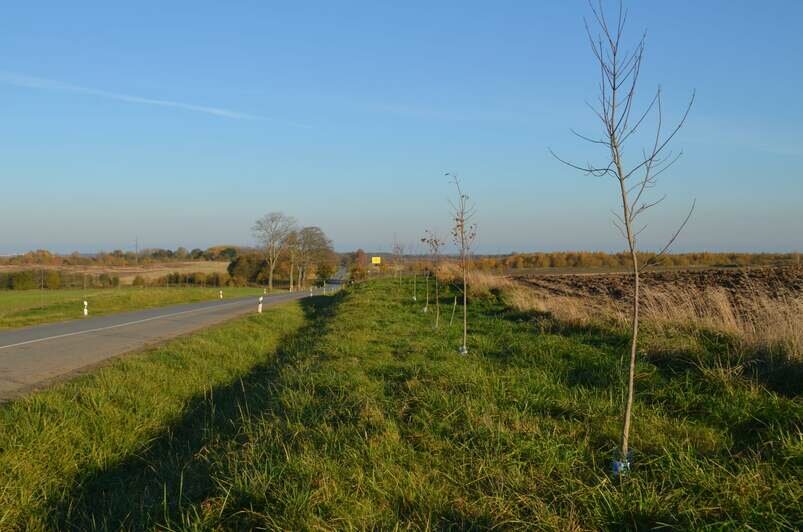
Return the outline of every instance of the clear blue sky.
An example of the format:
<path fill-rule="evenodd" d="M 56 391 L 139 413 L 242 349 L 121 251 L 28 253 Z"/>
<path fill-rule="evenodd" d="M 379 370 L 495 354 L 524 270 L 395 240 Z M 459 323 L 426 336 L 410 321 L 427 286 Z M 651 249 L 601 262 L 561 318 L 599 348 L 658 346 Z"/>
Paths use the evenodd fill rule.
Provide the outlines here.
<path fill-rule="evenodd" d="M 428 226 L 448 233 L 450 187 L 443 172 L 458 172 L 477 203 L 480 251 L 583 249 L 617 250 L 624 247 L 608 213 L 617 205 L 614 182 L 584 176 L 562 166 L 548 154 L 548 147 L 581 161 L 603 154 L 571 137 L 570 127 L 593 134 L 599 127 L 583 102 L 594 99 L 597 75 L 583 30 L 584 2 L 318 2 L 193 2 L 20 2 L 4 5 L 0 24 L 0 164 L 3 203 L 0 212 L 0 254 L 42 247 L 60 251 L 132 248 L 136 236 L 145 246 L 202 247 L 220 243 L 249 244 L 251 222 L 266 211 L 282 210 L 306 224 L 322 226 L 340 249 L 388 249 L 396 232 L 400 241 L 414 243 Z M 654 213 L 640 242 L 646 249 L 658 246 L 695 197 L 698 208 L 676 250 L 803 250 L 803 2 L 708 1 L 630 2 L 629 37 L 648 29 L 647 53 L 642 79 L 643 95 L 662 84 L 669 116 L 677 114 L 694 88 L 698 97 L 689 120 L 674 144 L 686 154 L 658 185 L 669 197 Z"/>

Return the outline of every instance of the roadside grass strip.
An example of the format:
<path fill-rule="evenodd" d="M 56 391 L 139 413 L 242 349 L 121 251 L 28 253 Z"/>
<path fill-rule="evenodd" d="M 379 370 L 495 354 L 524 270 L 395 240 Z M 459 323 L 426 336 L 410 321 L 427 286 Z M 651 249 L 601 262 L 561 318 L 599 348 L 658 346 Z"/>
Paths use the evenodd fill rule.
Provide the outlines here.
<path fill-rule="evenodd" d="M 358 284 L 333 296 L 304 299 L 127 357 L 95 374 L 6 405 L 0 413 L 0 528 L 219 530 L 279 529 L 416 528 L 584 530 L 606 528 L 681 528 L 793 530 L 803 527 L 803 402 L 799 395 L 783 395 L 736 373 L 716 374 L 698 362 L 714 352 L 670 352 L 650 339 L 639 364 L 633 434 L 634 470 L 624 478 L 612 478 L 608 469 L 618 443 L 622 400 L 621 355 L 628 339 L 620 331 L 561 323 L 546 314 L 513 312 L 495 294 L 470 300 L 468 356 L 459 356 L 461 330 L 444 320 L 437 331 L 432 317 L 391 279 Z M 718 349 L 690 339 L 678 343 L 694 350 Z M 446 289 L 443 310 L 454 296 Z"/>

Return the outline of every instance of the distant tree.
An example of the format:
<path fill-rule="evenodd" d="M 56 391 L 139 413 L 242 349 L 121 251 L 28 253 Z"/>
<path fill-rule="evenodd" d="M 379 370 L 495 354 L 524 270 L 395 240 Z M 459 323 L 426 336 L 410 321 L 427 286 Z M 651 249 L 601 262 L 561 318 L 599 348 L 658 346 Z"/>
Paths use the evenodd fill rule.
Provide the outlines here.
<path fill-rule="evenodd" d="M 402 274 L 404 267 L 405 250 L 405 246 L 397 240 L 396 236 L 394 234 L 394 241 L 392 250 L 393 258 L 393 267 L 395 274 L 399 281 L 400 287 L 402 283 Z"/>
<path fill-rule="evenodd" d="M 468 354 L 467 345 L 467 298 L 471 248 L 477 233 L 477 228 L 473 221 L 475 214 L 475 208 L 468 195 L 464 193 L 458 176 L 447 173 L 447 177 L 451 178 L 457 192 L 457 201 L 451 204 L 452 208 L 453 222 L 452 236 L 459 252 L 459 264 L 462 283 L 463 323 L 463 330 L 462 345 L 459 352 L 464 355 Z"/>
<path fill-rule="evenodd" d="M 311 268 L 319 264 L 323 260 L 331 256 L 333 252 L 331 242 L 325 234 L 319 227 L 310 226 L 299 229 L 298 236 L 299 240 L 298 249 L 298 286 L 303 287 L 308 278 Z"/>
<path fill-rule="evenodd" d="M 238 285 L 243 285 L 249 282 L 256 282 L 260 274 L 266 267 L 266 261 L 260 256 L 252 253 L 240 255 L 233 261 L 229 265 L 227 270 L 231 279 Z"/>
<path fill-rule="evenodd" d="M 52 289 L 57 289 L 61 287 L 61 277 L 60 273 L 56 270 L 48 270 L 45 276 L 44 282 L 45 288 Z"/>
<path fill-rule="evenodd" d="M 367 255 L 362 249 L 357 249 L 352 258 L 349 270 L 350 278 L 354 280 L 362 280 L 366 278 L 369 263 Z"/>
<path fill-rule="evenodd" d="M 132 286 L 137 287 L 143 287 L 146 285 L 146 281 L 144 277 L 140 275 L 136 275 L 132 282 Z"/>
<path fill-rule="evenodd" d="M 228 260 L 233 261 L 238 255 L 238 249 L 231 247 L 224 247 L 220 252 L 219 256 Z"/>
<path fill-rule="evenodd" d="M 690 218 L 694 205 L 662 250 L 640 265 L 637 238 L 643 229 L 635 226 L 640 215 L 662 201 L 664 197 L 651 201 L 646 200 L 644 194 L 655 186 L 657 177 L 674 164 L 681 154 L 666 153 L 668 144 L 684 124 L 694 100 L 693 94 L 680 119 L 673 127 L 664 132 L 662 96 L 660 87 L 643 112 L 633 113 L 646 41 L 643 34 L 632 50 L 624 49 L 622 42 L 627 15 L 620 2 L 617 20 L 610 21 L 606 16 L 601 1 L 597 7 L 589 3 L 598 32 L 596 36 L 586 23 L 586 31 L 601 75 L 599 105 L 594 111 L 602 126 L 602 134 L 598 137 L 589 137 L 575 133 L 579 137 L 603 148 L 607 154 L 602 165 L 575 164 L 556 157 L 562 162 L 589 175 L 600 177 L 607 176 L 614 178 L 621 201 L 621 214 L 615 214 L 614 224 L 627 242 L 633 283 L 630 355 L 626 403 L 624 409 L 620 460 L 614 462 L 614 473 L 625 473 L 629 468 L 629 437 L 633 404 L 639 322 L 640 272 L 661 258 L 671 246 Z M 627 166 L 624 158 L 626 142 L 637 133 L 647 117 L 654 112 L 655 132 L 649 136 L 649 144 L 640 157 Z"/>
<path fill-rule="evenodd" d="M 317 276 L 320 280 L 324 281 L 328 281 L 332 277 L 335 272 L 335 269 L 332 265 L 330 261 L 321 261 L 317 266 Z"/>
<path fill-rule="evenodd" d="M 294 272 L 298 260 L 300 248 L 299 230 L 294 229 L 286 236 L 286 249 L 288 257 L 289 289 L 292 292 L 294 288 Z"/>
<path fill-rule="evenodd" d="M 268 266 L 268 286 L 272 290 L 274 272 L 279 259 L 287 245 L 287 239 L 294 229 L 295 223 L 294 219 L 280 212 L 271 212 L 256 221 L 252 229 L 254 236 L 263 248 Z"/>

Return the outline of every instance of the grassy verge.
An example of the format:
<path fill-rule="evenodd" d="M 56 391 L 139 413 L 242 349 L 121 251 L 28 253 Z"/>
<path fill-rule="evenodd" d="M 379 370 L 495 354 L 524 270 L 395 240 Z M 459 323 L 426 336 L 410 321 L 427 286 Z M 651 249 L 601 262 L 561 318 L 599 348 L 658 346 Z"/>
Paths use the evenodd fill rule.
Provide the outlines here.
<path fill-rule="evenodd" d="M 487 528 L 496 526 L 561 530 L 636 527 L 795 529 L 803 525 L 803 402 L 799 396 L 782 396 L 741 375 L 691 363 L 687 352 L 647 353 L 640 364 L 633 436 L 635 469 L 631 477 L 614 481 L 606 471 L 618 441 L 621 398 L 620 354 L 627 340 L 614 330 L 560 323 L 548 315 L 512 311 L 492 295 L 471 303 L 469 357 L 457 356 L 459 327 L 432 330 L 432 317 L 389 279 L 355 286 L 331 298 L 313 298 L 173 343 L 139 357 L 127 359 L 88 378 L 16 402 L 3 409 L 0 450 L 0 527 L 41 528 L 297 529 L 320 528 Z"/>
<path fill-rule="evenodd" d="M 218 298 L 219 288 L 182 287 L 166 288 L 153 287 L 141 288 L 122 287 L 111 289 L 75 290 L 71 289 L 57 290 L 0 291 L 0 329 L 6 329 L 82 318 L 83 300 L 89 301 L 91 316 L 178 304 L 202 301 Z M 255 288 L 224 287 L 224 297 L 228 298 L 241 296 L 261 294 L 263 289 Z"/>
<path fill-rule="evenodd" d="M 188 498 L 209 484 L 200 456 L 219 438 L 227 440 L 237 432 L 235 401 L 241 399 L 249 380 L 267 378 L 277 360 L 280 345 L 294 345 L 296 336 L 303 333 L 320 298 L 269 308 L 264 314 L 241 319 L 120 360 L 92 374 L 4 405 L 0 411 L 0 530 L 14 529 L 117 528 L 122 525 L 139 527 L 158 520 L 166 509 L 161 505 L 167 493 L 167 511 L 179 491 Z"/>

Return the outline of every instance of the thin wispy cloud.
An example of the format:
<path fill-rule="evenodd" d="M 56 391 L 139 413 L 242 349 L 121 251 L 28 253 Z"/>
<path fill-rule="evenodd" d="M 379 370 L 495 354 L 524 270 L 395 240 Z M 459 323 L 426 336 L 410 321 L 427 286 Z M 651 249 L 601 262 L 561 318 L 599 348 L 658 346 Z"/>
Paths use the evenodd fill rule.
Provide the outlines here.
<path fill-rule="evenodd" d="M 55 80 L 0 71 L 0 83 L 21 87 L 43 90 L 48 90 L 88 95 L 106 99 L 115 100 L 130 103 L 179 109 L 231 119 L 250 120 L 260 120 L 265 118 L 260 116 L 217 107 L 197 105 L 176 101 L 142 97 L 138 96 L 114 92 L 75 85 Z M 306 127 L 300 124 L 291 124 L 301 127 Z"/>

